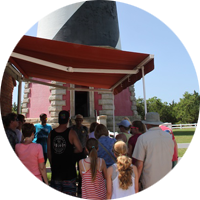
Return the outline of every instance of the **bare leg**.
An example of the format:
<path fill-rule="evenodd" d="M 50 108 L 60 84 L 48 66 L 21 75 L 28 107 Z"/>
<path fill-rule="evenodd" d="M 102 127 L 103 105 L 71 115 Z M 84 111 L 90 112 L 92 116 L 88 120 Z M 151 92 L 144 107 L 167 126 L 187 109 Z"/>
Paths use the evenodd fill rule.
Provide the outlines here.
<path fill-rule="evenodd" d="M 180 185 L 176 185 L 175 187 L 174 185 L 174 193 L 176 197 L 176 200 L 181 200 L 181 190 Z"/>

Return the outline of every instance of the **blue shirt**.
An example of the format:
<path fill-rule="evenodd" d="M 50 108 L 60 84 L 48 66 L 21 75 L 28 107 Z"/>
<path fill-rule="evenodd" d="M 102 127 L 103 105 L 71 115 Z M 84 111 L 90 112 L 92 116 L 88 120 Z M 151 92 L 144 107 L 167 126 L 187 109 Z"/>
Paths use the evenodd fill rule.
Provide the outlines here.
<path fill-rule="evenodd" d="M 51 125 L 48 124 L 44 125 L 43 125 L 39 123 L 34 125 L 36 130 L 35 137 L 33 141 L 34 143 L 38 143 L 42 145 L 43 149 L 43 152 L 46 153 L 47 153 L 47 142 L 48 136 L 52 129 Z"/>
<path fill-rule="evenodd" d="M 98 141 L 111 153 L 111 156 L 112 154 L 114 158 L 115 157 L 112 151 L 114 143 L 116 142 L 116 139 L 108 137 L 109 136 L 101 136 Z M 105 161 L 107 168 L 114 164 L 115 163 L 108 153 L 100 146 L 102 145 L 98 145 L 99 149 L 97 153 L 98 153 L 98 157 L 103 158 Z"/>

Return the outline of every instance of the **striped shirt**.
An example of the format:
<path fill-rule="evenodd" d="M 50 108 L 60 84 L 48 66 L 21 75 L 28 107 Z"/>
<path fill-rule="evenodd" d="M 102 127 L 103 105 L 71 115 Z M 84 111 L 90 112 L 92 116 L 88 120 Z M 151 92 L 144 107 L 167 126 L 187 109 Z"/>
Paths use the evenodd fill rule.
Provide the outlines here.
<path fill-rule="evenodd" d="M 86 171 L 84 164 L 85 163 L 84 162 L 89 163 L 85 160 L 85 158 L 83 163 L 83 159 L 82 162 L 82 163 L 84 170 L 84 172 L 82 172 L 82 198 L 85 199 L 106 200 L 106 187 L 102 172 L 103 171 L 101 171 L 97 169 L 97 173 L 94 181 L 93 183 L 92 178 L 91 169 L 90 169 Z M 98 169 L 101 169 L 102 160 L 100 157 L 100 168 Z"/>

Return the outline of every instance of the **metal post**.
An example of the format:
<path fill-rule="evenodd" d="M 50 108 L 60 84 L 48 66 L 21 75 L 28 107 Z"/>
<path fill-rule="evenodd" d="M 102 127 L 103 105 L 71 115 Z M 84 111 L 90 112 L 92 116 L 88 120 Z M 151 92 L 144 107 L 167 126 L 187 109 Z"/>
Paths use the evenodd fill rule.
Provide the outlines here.
<path fill-rule="evenodd" d="M 147 113 L 147 106 L 146 101 L 146 97 L 145 84 L 144 71 L 144 66 L 142 66 L 142 75 L 143 85 L 143 89 L 144 101 L 145 113 L 145 117 Z"/>
<path fill-rule="evenodd" d="M 114 102 L 114 92 L 113 95 L 113 127 L 114 139 L 115 137 L 115 110 L 114 107 L 115 109 Z"/>
<path fill-rule="evenodd" d="M 18 96 L 17 109 L 17 114 L 21 114 L 21 101 L 22 87 L 22 81 L 19 81 L 18 88 Z"/>

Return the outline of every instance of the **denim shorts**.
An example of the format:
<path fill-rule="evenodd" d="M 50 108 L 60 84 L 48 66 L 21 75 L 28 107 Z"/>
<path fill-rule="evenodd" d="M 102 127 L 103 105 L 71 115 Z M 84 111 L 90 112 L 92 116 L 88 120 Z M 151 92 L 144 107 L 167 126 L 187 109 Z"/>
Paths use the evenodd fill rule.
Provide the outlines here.
<path fill-rule="evenodd" d="M 51 187 L 59 191 L 72 196 L 76 196 L 76 178 L 75 178 L 71 180 L 51 180 Z"/>

